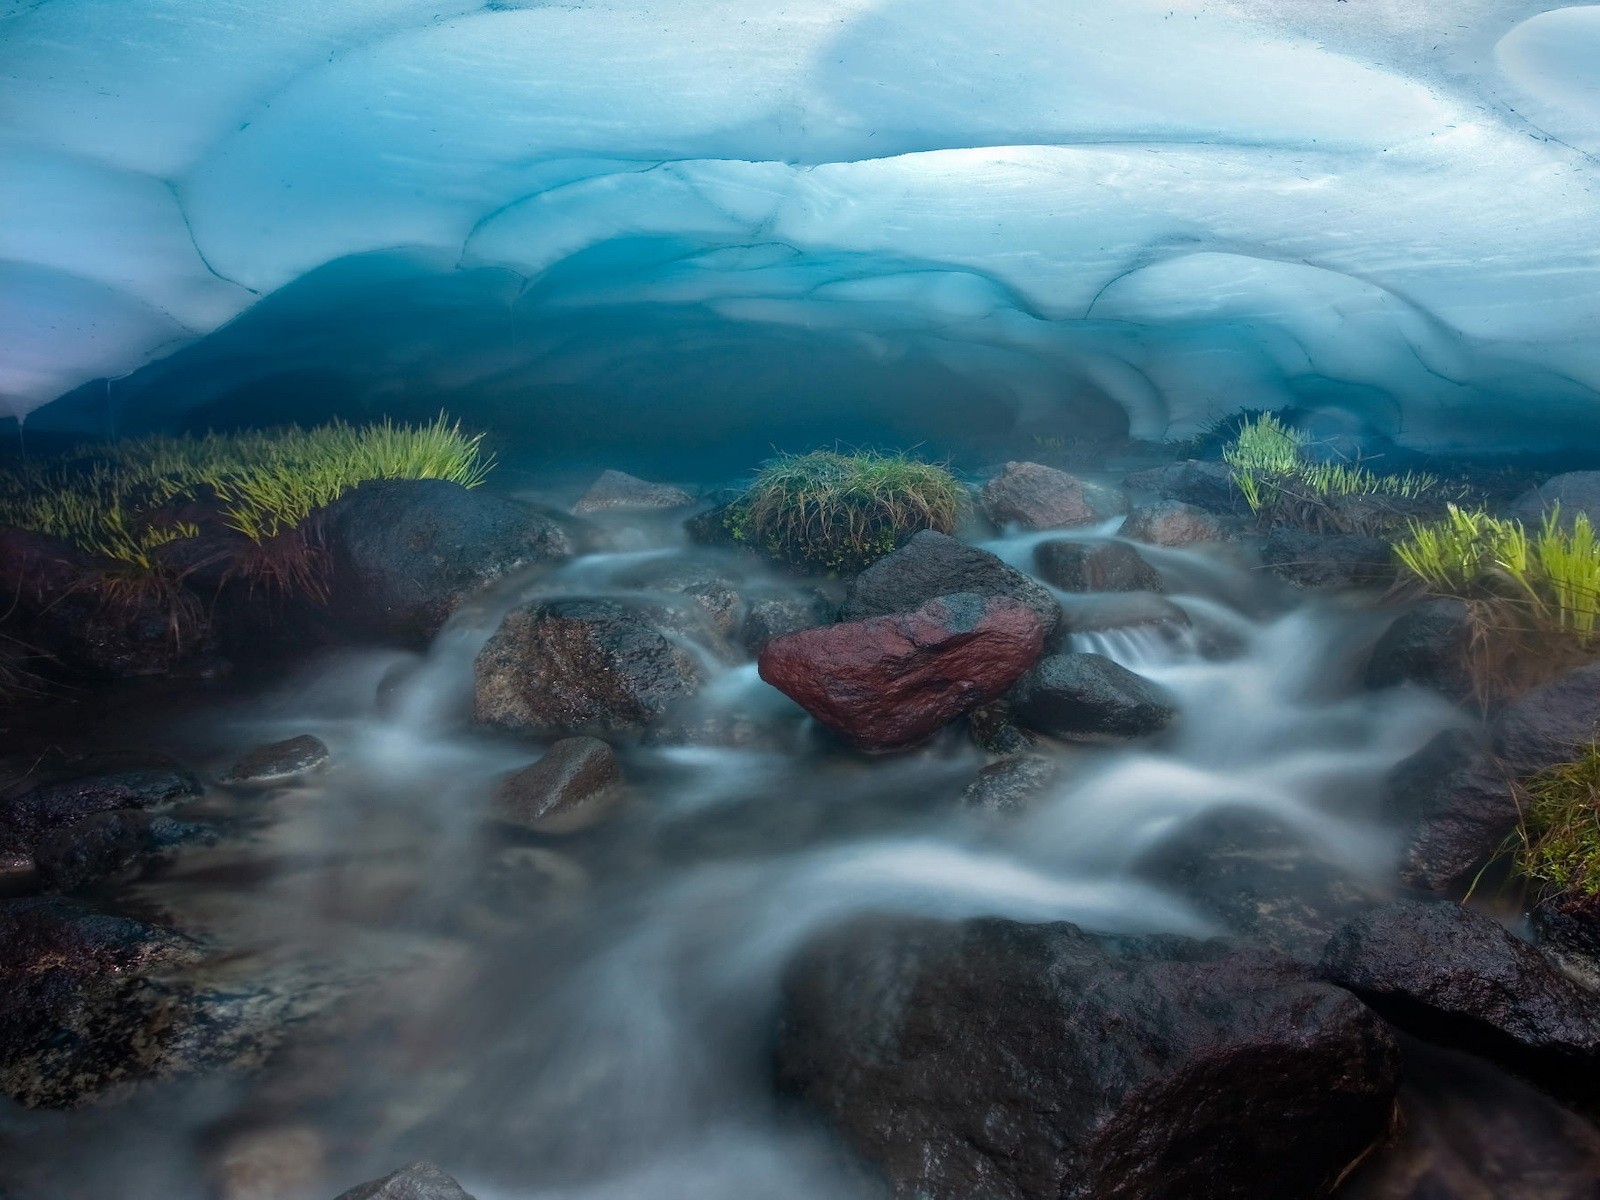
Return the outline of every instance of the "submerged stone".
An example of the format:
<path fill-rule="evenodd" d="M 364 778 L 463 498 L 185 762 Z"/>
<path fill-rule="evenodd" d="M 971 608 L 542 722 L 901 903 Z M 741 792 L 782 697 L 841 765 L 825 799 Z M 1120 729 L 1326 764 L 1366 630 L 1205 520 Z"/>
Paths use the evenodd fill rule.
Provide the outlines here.
<path fill-rule="evenodd" d="M 600 475 L 573 507 L 574 514 L 583 515 L 607 511 L 643 511 L 679 508 L 695 504 L 694 497 L 677 487 L 649 482 L 623 472 L 608 469 Z"/>
<path fill-rule="evenodd" d="M 232 786 L 255 785 L 260 786 L 278 783 L 310 773 L 326 765 L 331 753 L 324 742 L 312 735 L 300 735 L 254 749 L 218 777 L 220 783 Z"/>
<path fill-rule="evenodd" d="M 622 799 L 623 775 L 614 751 L 608 744 L 594 737 L 565 738 L 553 744 L 537 762 L 504 778 L 496 788 L 491 813 L 498 819 L 536 833 L 555 834 L 575 832 L 603 821 Z"/>

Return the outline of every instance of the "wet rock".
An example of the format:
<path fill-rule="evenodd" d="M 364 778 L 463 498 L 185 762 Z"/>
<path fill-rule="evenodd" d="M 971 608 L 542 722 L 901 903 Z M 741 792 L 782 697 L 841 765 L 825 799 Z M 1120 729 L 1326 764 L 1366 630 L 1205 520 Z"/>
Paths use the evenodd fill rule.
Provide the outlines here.
<path fill-rule="evenodd" d="M 997 813 L 1008 813 L 1026 810 L 1059 781 L 1062 775 L 1061 764 L 1056 760 L 1037 754 L 1020 754 L 991 764 L 983 768 L 962 793 L 962 802 L 966 807 Z"/>
<path fill-rule="evenodd" d="M 1511 784 L 1477 737 L 1467 731 L 1453 730 L 1439 734 L 1415 754 L 1397 765 L 1384 783 L 1384 816 L 1410 834 L 1400 862 L 1400 878 L 1410 886 L 1445 893 L 1467 887 L 1483 865 L 1498 851 L 1519 817 Z"/>
<path fill-rule="evenodd" d="M 972 593 L 985 597 L 1009 596 L 1019 600 L 1038 615 L 1048 637 L 1060 621 L 1060 606 L 1045 588 L 988 552 L 927 529 L 914 535 L 906 544 L 869 567 L 851 582 L 838 618 L 842 621 L 858 621 L 870 617 L 912 612 L 934 598 L 959 592 Z"/>
<path fill-rule="evenodd" d="M 339 1195 L 336 1200 L 473 1200 L 472 1196 L 463 1190 L 457 1182 L 434 1166 L 427 1163 L 415 1163 L 378 1180 L 359 1185 Z"/>
<path fill-rule="evenodd" d="M 1594 992 L 1600 993 L 1600 912 L 1588 898 L 1553 897 L 1535 905 L 1529 916 L 1539 949 L 1566 974 Z"/>
<path fill-rule="evenodd" d="M 791 634 L 770 641 L 759 657 L 760 676 L 855 745 L 869 749 L 893 749 L 916 744 L 971 709 L 1004 693 L 1040 655 L 1045 634 L 1037 614 L 1013 597 L 960 593 L 933 599 L 911 613 L 869 618 Z"/>
<path fill-rule="evenodd" d="M 1018 724 L 1009 702 L 1003 698 L 977 707 L 967 714 L 969 736 L 975 745 L 991 754 L 1007 756 L 1026 753 L 1035 747 L 1036 738 Z"/>
<path fill-rule="evenodd" d="M 606 819 L 622 799 L 623 773 L 614 751 L 606 742 L 590 737 L 565 738 L 553 744 L 537 762 L 508 776 L 497 786 L 491 811 L 495 818 L 539 834 L 564 834 L 588 828 Z"/>
<path fill-rule="evenodd" d="M 573 506 L 573 514 L 584 515 L 606 511 L 641 511 L 679 508 L 695 504 L 695 498 L 677 487 L 649 482 L 617 470 L 605 470 Z"/>
<path fill-rule="evenodd" d="M 119 810 L 99 813 L 43 835 L 33 850 L 39 884 L 45 891 L 70 892 L 92 883 L 112 878 L 131 866 L 149 864 L 185 844 L 215 842 L 216 831 L 206 826 L 136 810 Z"/>
<path fill-rule="evenodd" d="M 1562 523 L 1567 524 L 1580 513 L 1585 514 L 1596 527 L 1600 527 L 1600 471 L 1579 471 L 1557 475 L 1520 496 L 1509 506 L 1506 515 L 1520 520 L 1530 527 L 1538 525 L 1550 509 L 1559 504 Z"/>
<path fill-rule="evenodd" d="M 745 605 L 739 582 L 714 563 L 670 559 L 649 562 L 617 576 L 616 581 L 620 586 L 682 597 L 697 606 L 721 636 L 733 636 L 743 617 Z"/>
<path fill-rule="evenodd" d="M 1098 939 L 1072 925 L 879 918 L 856 923 L 813 942 L 787 972 L 779 1065 L 781 1083 L 820 1109 L 906 1200 L 1000 1200 L 1224 1197 L 1269 1200 L 1320 1195 L 1386 1131 L 1397 1082 L 1399 1054 L 1384 1023 L 1349 993 L 1318 981 L 1280 956 L 1176 937 Z"/>
<path fill-rule="evenodd" d="M 21 849 L 30 852 L 48 831 L 68 826 L 95 814 L 124 809 L 148 810 L 169 806 L 202 794 L 201 784 L 193 774 L 178 766 L 154 764 L 147 766 L 131 766 L 50 781 L 0 803 L 0 848 Z"/>
<path fill-rule="evenodd" d="M 1270 530 L 1262 549 L 1262 560 L 1274 573 L 1295 587 L 1304 589 L 1349 588 L 1383 585 L 1392 581 L 1395 575 L 1391 546 L 1384 539 L 1357 535 L 1321 535 L 1280 526 Z"/>
<path fill-rule="evenodd" d="M 1166 728 L 1177 712 L 1165 690 L 1102 655 L 1089 653 L 1051 654 L 1039 660 L 1022 678 L 1008 697 L 1019 720 L 1027 727 L 1049 735 L 1074 740 L 1117 740 L 1148 735 Z"/>
<path fill-rule="evenodd" d="M 1117 592 L 1070 598 L 1064 609 L 1064 624 L 1058 631 L 1058 641 L 1062 633 L 1090 633 L 1153 627 L 1158 627 L 1174 636 L 1191 626 L 1191 619 L 1183 609 L 1164 596 L 1148 592 Z"/>
<path fill-rule="evenodd" d="M 734 513 L 735 506 L 744 494 L 739 489 L 721 488 L 706 497 L 711 503 L 710 507 L 687 518 L 684 523 L 685 532 L 691 542 L 707 546 L 736 546 L 741 544 L 734 534 L 730 519 Z"/>
<path fill-rule="evenodd" d="M 1395 769 L 1385 787 L 1385 815 L 1412 833 L 1401 863 L 1402 879 L 1416 887 L 1443 892 L 1463 889 L 1498 851 L 1519 822 L 1519 810 L 1513 784 L 1541 771 L 1578 759 L 1600 731 L 1600 663 L 1576 669 L 1528 692 L 1504 708 L 1490 725 L 1487 747 L 1462 734 L 1443 734 Z"/>
<path fill-rule="evenodd" d="M 1127 516 L 1118 531 L 1118 536 L 1154 545 L 1174 548 L 1225 540 L 1230 532 L 1224 523 L 1202 508 L 1176 500 L 1166 500 L 1156 504 L 1136 507 Z"/>
<path fill-rule="evenodd" d="M 1226 807 L 1211 810 L 1180 826 L 1134 864 L 1135 874 L 1185 898 L 1229 933 L 1258 942 L 1303 962 L 1317 963 L 1329 938 L 1350 918 L 1379 899 L 1371 889 L 1342 868 L 1322 858 L 1300 834 L 1258 808 Z"/>
<path fill-rule="evenodd" d="M 1233 482 L 1231 470 L 1223 463 L 1214 461 L 1188 460 L 1132 473 L 1126 479 L 1126 486 L 1132 490 L 1149 492 L 1161 498 L 1187 503 L 1213 513 L 1224 515 L 1244 515 L 1248 509 Z"/>
<path fill-rule="evenodd" d="M 1476 690 L 1469 664 L 1468 654 L 1473 635 L 1467 605 L 1458 599 L 1440 597 L 1423 601 L 1401 614 L 1375 644 L 1365 677 L 1369 687 L 1381 688 L 1411 683 L 1430 688 L 1458 701 L 1470 698 Z"/>
<path fill-rule="evenodd" d="M 992 522 L 1001 527 L 1014 524 L 1030 529 L 1066 528 L 1096 523 L 1127 511 L 1127 503 L 1120 491 L 1088 482 L 1054 468 L 1031 462 L 1008 462 L 999 473 L 986 482 L 980 492 L 979 504 Z"/>
<path fill-rule="evenodd" d="M 153 1014 L 142 976 L 150 972 L 194 961 L 196 948 L 186 940 L 135 920 L 97 913 L 64 899 L 45 897 L 0 902 L 0 1091 L 27 1106 L 71 1106 L 109 1082 L 142 1072 L 154 1049 L 148 1036 L 141 1034 Z"/>
<path fill-rule="evenodd" d="M 1469 1050 L 1571 1097 L 1592 1100 L 1600 1091 L 1600 997 L 1561 974 L 1538 950 L 1511 935 L 1495 921 L 1453 903 L 1399 900 L 1357 917 L 1331 938 L 1319 968 L 1327 979 L 1356 993 L 1391 1021 L 1423 1038 Z"/>
<path fill-rule="evenodd" d="M 1052 585 L 1066 591 L 1079 592 L 1122 592 L 1145 591 L 1157 593 L 1164 591 L 1161 575 L 1132 548 L 1123 542 L 1082 543 L 1066 539 L 1054 539 L 1038 543 L 1034 549 L 1034 561 L 1041 576 Z"/>
<path fill-rule="evenodd" d="M 547 736 L 594 732 L 637 732 L 661 717 L 674 703 L 697 692 L 705 675 L 694 654 L 660 626 L 659 614 L 650 608 L 599 600 L 575 599 L 532 603 L 511 611 L 475 660 L 475 719 L 486 724 Z"/>
<path fill-rule="evenodd" d="M 573 552 L 573 540 L 566 526 L 553 516 L 507 498 L 441 480 L 383 480 L 361 484 L 326 510 L 322 523 L 331 565 L 331 607 L 358 634 L 413 644 L 424 642 L 438 631 L 463 601 L 520 566 L 564 558 Z"/>
<path fill-rule="evenodd" d="M 262 786 L 284 782 L 318 770 L 329 762 L 330 752 L 324 742 L 312 735 L 301 735 L 259 747 L 251 751 L 218 777 L 220 783 L 231 786 L 255 785 Z"/>
<path fill-rule="evenodd" d="M 740 631 L 739 640 L 750 654 L 757 655 L 768 642 L 779 636 L 828 624 L 833 618 L 833 608 L 819 592 L 807 591 L 800 594 L 762 597 L 751 601 Z"/>

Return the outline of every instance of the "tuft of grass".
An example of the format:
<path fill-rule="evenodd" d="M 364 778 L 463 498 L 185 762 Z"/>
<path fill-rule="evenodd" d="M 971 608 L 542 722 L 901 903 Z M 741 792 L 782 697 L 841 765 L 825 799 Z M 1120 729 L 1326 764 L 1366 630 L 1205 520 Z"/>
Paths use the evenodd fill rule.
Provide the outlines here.
<path fill-rule="evenodd" d="M 1523 814 L 1516 836 L 1514 872 L 1533 886 L 1542 900 L 1558 900 L 1565 903 L 1594 903 L 1600 896 L 1600 745 L 1591 744 L 1577 760 L 1541 772 L 1522 784 Z"/>
<path fill-rule="evenodd" d="M 1320 531 L 1372 532 L 1371 517 L 1355 516 L 1340 507 L 1340 501 L 1356 497 L 1376 497 L 1402 501 L 1423 497 L 1437 488 L 1439 480 L 1430 474 L 1410 472 L 1396 475 L 1379 475 L 1358 463 L 1322 463 L 1309 460 L 1305 454 L 1306 436 L 1268 412 L 1243 421 L 1234 440 L 1223 449 L 1222 459 L 1230 467 L 1233 483 L 1254 515 L 1266 523 L 1284 523 Z"/>
<path fill-rule="evenodd" d="M 928 529 L 951 534 L 968 501 L 965 487 L 944 467 L 905 455 L 863 451 L 848 453 L 821 450 L 801 455 L 782 455 L 764 464 L 742 498 L 731 505 L 725 521 L 736 540 L 756 545 L 777 559 L 800 566 L 847 573 L 859 571 L 893 550 L 913 533 Z"/>
<path fill-rule="evenodd" d="M 1585 644 L 1594 641 L 1600 620 L 1600 545 L 1588 514 L 1580 514 L 1568 524 L 1561 520 L 1558 506 L 1548 511 L 1536 533 L 1530 534 L 1523 523 L 1451 504 L 1444 519 L 1436 522 L 1412 522 L 1408 536 L 1394 546 L 1397 559 L 1426 589 L 1434 593 L 1469 600 L 1497 602 L 1522 609 L 1531 623 L 1547 631 L 1568 635 Z"/>

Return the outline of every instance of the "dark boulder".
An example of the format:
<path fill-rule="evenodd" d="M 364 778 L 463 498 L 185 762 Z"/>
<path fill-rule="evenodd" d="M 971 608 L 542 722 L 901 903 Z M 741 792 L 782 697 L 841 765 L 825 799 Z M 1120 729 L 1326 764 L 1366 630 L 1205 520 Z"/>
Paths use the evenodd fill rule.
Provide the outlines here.
<path fill-rule="evenodd" d="M 1317 963 L 1330 936 L 1354 915 L 1378 901 L 1373 889 L 1344 868 L 1318 854 L 1316 847 L 1290 827 L 1257 807 L 1217 807 L 1179 826 L 1137 860 L 1132 870 L 1141 877 L 1178 894 L 1232 935 L 1258 942 L 1304 962 Z"/>
<path fill-rule="evenodd" d="M 1171 699 L 1163 689 L 1102 655 L 1090 653 L 1051 654 L 1039 660 L 1018 683 L 1009 698 L 1018 719 L 1026 727 L 1048 735 L 1077 740 L 1116 740 L 1152 734 L 1166 727 L 1177 713 Z"/>
<path fill-rule="evenodd" d="M 857 621 L 871 617 L 912 612 L 936 597 L 962 592 L 986 596 L 1009 596 L 1019 600 L 1037 614 L 1048 637 L 1060 620 L 1060 606 L 1046 588 L 988 552 L 935 531 L 927 530 L 915 534 L 906 544 L 869 567 L 851 582 L 838 618 L 843 621 Z"/>
<path fill-rule="evenodd" d="M 359 1185 L 340 1194 L 335 1200 L 474 1200 L 453 1178 L 428 1163 L 415 1163 L 383 1178 Z"/>
<path fill-rule="evenodd" d="M 1410 835 L 1402 863 L 1402 878 L 1415 886 L 1441 892 L 1465 888 L 1515 829 L 1520 815 L 1514 784 L 1540 772 L 1579 759 L 1600 734 L 1600 664 L 1591 664 L 1571 671 L 1521 696 L 1503 709 L 1490 725 L 1487 747 L 1462 734 L 1443 734 L 1396 768 L 1386 786 L 1385 812 Z"/>
<path fill-rule="evenodd" d="M 1334 589 L 1380 586 L 1393 581 L 1395 573 L 1390 543 L 1380 538 L 1357 535 L 1325 535 L 1279 526 L 1269 532 L 1261 550 L 1263 563 L 1281 578 L 1295 587 L 1303 589 Z"/>
<path fill-rule="evenodd" d="M 1018 754 L 990 764 L 982 769 L 962 793 L 962 803 L 970 808 L 996 813 L 1022 812 L 1030 807 L 1062 778 L 1062 767 L 1058 760 L 1038 754 Z"/>
<path fill-rule="evenodd" d="M 312 735 L 301 735 L 259 747 L 251 751 L 218 777 L 219 782 L 232 786 L 264 786 L 279 783 L 308 774 L 325 766 L 330 757 L 329 749 L 321 740 Z"/>
<path fill-rule="evenodd" d="M 1216 461 L 1189 460 L 1131 473 L 1125 480 L 1128 489 L 1151 493 L 1160 498 L 1184 502 L 1213 513 L 1225 515 L 1247 515 L 1248 508 L 1234 483 L 1231 469 L 1226 464 Z"/>
<path fill-rule="evenodd" d="M 40 885 L 45 891 L 70 892 L 117 876 L 129 868 L 142 867 L 163 858 L 183 844 L 215 841 L 217 834 L 210 827 L 137 810 L 118 810 L 96 814 L 43 835 L 32 850 Z"/>
<path fill-rule="evenodd" d="M 1008 597 L 960 593 L 931 600 L 912 613 L 875 617 L 789 634 L 769 642 L 759 657 L 760 676 L 855 745 L 870 749 L 893 749 L 916 744 L 966 712 L 1003 694 L 1040 655 L 1045 634 L 1038 616 L 1021 601 Z"/>
<path fill-rule="evenodd" d="M 1403 612 L 1376 642 L 1366 673 L 1367 685 L 1379 689 L 1409 682 L 1435 690 L 1458 702 L 1470 698 L 1476 689 L 1468 658 L 1474 630 L 1465 602 L 1452 598 L 1440 597 L 1423 601 Z"/>
<path fill-rule="evenodd" d="M 1531 528 L 1540 524 L 1549 510 L 1559 504 L 1562 523 L 1567 524 L 1580 513 L 1588 516 L 1592 524 L 1600 529 L 1600 471 L 1577 471 L 1557 475 L 1520 496 L 1508 507 L 1506 515 L 1520 520 Z"/>
<path fill-rule="evenodd" d="M 331 608 L 358 634 L 413 644 L 424 642 L 437 632 L 463 601 L 520 566 L 564 558 L 573 552 L 573 538 L 559 519 L 515 500 L 441 480 L 383 480 L 361 484 L 328 508 L 321 521 L 331 566 Z"/>
<path fill-rule="evenodd" d="M 1334 935 L 1325 950 L 1319 970 L 1329 980 L 1356 993 L 1392 1022 L 1420 1037 L 1478 1053 L 1574 1099 L 1591 1100 L 1600 1093 L 1600 996 L 1569 979 L 1535 948 L 1513 936 L 1492 919 L 1452 903 L 1400 900 L 1357 916 Z"/>
<path fill-rule="evenodd" d="M 1230 532 L 1227 526 L 1215 516 L 1200 507 L 1176 500 L 1165 500 L 1156 504 L 1135 507 L 1127 516 L 1118 531 L 1118 536 L 1153 545 L 1175 548 L 1225 540 Z"/>
<path fill-rule="evenodd" d="M 178 766 L 154 764 L 147 766 L 132 766 L 57 779 L 0 802 L 0 847 L 12 852 L 31 853 L 41 837 L 50 830 L 66 827 L 95 814 L 119 810 L 147 810 L 169 806 L 201 795 L 202 788 L 195 775 Z"/>
<path fill-rule="evenodd" d="M 158 1048 L 146 1032 L 153 1009 L 142 980 L 146 973 L 194 962 L 197 948 L 184 939 L 135 920 L 101 914 L 60 898 L 43 897 L 0 902 L 0 1092 L 28 1106 L 70 1106 L 106 1083 L 141 1073 Z"/>
<path fill-rule="evenodd" d="M 1007 462 L 1001 471 L 986 482 L 980 491 L 979 502 L 984 512 L 995 525 L 1002 527 L 1014 524 L 1030 529 L 1068 528 L 1101 522 L 1127 511 L 1127 501 L 1118 490 L 1091 483 L 1057 469 L 1031 462 Z"/>
<path fill-rule="evenodd" d="M 1160 574 L 1125 542 L 1111 541 L 1087 543 L 1063 539 L 1053 539 L 1038 543 L 1034 549 L 1034 561 L 1040 575 L 1053 586 L 1070 592 L 1126 592 L 1135 591 L 1162 592 L 1164 588 Z"/>
<path fill-rule="evenodd" d="M 1387 1130 L 1397 1082 L 1398 1049 L 1382 1021 L 1356 999 L 1279 956 L 1177 937 L 1118 939 L 1090 936 L 1073 925 L 879 918 L 859 922 L 814 941 L 787 971 L 779 1059 L 780 1082 L 822 1111 L 855 1149 L 877 1165 L 904 1200 L 1192 1200 L 1288 1200 L 1322 1195 Z"/>
<path fill-rule="evenodd" d="M 496 788 L 491 811 L 496 819 L 540 834 L 563 834 L 585 829 L 604 820 L 616 807 L 622 796 L 623 780 L 621 768 L 614 751 L 606 742 L 590 737 L 576 737 L 556 741 L 537 762 L 504 778 Z"/>
<path fill-rule="evenodd" d="M 679 508 L 695 504 L 695 498 L 677 487 L 649 482 L 617 470 L 605 470 L 573 506 L 573 514 L 584 515 L 607 511 L 643 511 Z"/>
<path fill-rule="evenodd" d="M 476 721 L 548 737 L 588 732 L 637 732 L 661 717 L 676 702 L 697 692 L 706 677 L 700 664 L 675 631 L 664 627 L 658 609 L 601 600 L 574 599 L 532 603 L 511 611 L 474 661 Z"/>

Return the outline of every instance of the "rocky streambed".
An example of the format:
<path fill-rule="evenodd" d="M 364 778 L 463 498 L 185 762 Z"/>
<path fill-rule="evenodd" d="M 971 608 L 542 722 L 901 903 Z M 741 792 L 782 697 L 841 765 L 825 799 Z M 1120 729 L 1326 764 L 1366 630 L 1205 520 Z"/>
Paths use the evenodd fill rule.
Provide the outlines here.
<path fill-rule="evenodd" d="M 1600 717 L 1596 668 L 1580 667 L 1480 717 L 1445 670 L 1459 627 L 1433 610 L 1384 604 L 1371 539 L 1250 531 L 1207 463 L 1136 475 L 1125 489 L 1018 463 L 994 474 L 967 528 L 920 533 L 852 579 L 801 576 L 728 543 L 712 500 L 610 474 L 569 509 L 429 485 L 364 486 L 328 522 L 332 598 L 314 623 L 278 614 L 273 643 L 302 650 L 292 673 L 250 662 L 256 608 L 219 606 L 206 655 L 231 648 L 239 669 L 127 679 L 11 719 L 0 808 L 8 897 L 0 902 L 0 1179 L 14 1200 L 382 1197 L 1007 1197 L 1589 1197 L 1600 1169 L 1593 1112 L 1600 1011 L 1582 914 L 1536 929 L 1492 886 L 1457 904 L 1517 820 L 1508 780 L 1560 760 Z"/>

